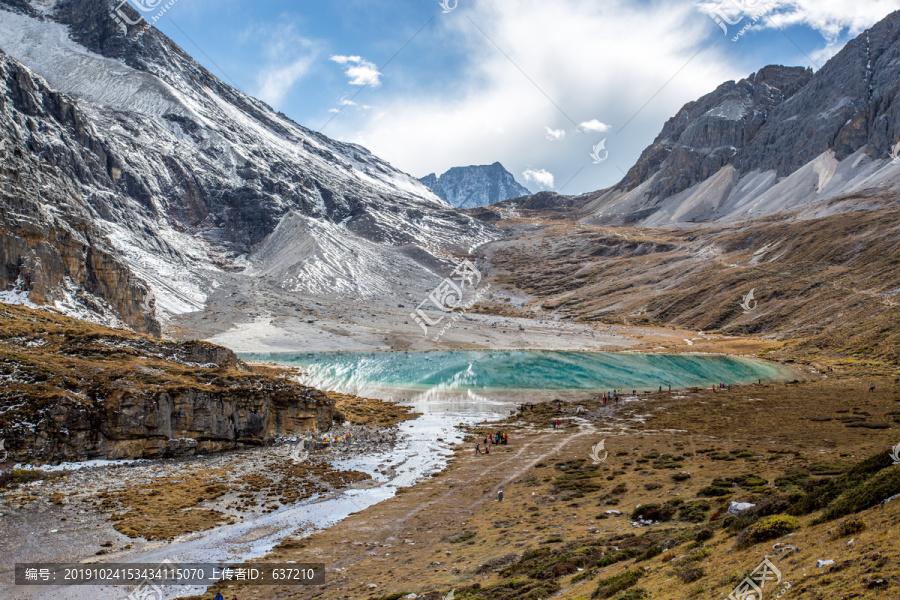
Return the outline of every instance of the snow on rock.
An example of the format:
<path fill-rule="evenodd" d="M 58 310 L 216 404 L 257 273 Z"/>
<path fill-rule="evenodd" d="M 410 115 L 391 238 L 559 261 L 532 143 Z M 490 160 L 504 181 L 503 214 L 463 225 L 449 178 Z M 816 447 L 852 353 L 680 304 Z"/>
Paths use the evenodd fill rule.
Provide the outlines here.
<path fill-rule="evenodd" d="M 261 272 L 269 278 L 263 283 L 278 288 L 366 297 L 396 288 L 398 273 L 428 275 L 435 263 L 499 237 L 497 230 L 453 209 L 414 177 L 400 171 L 358 145 L 339 142 L 301 126 L 261 102 L 218 80 L 157 30 L 135 28 L 126 38 L 120 38 L 106 1 L 72 0 L 66 3 L 0 1 L 0 49 L 45 79 L 49 87 L 71 96 L 81 132 L 75 139 L 62 132 L 44 141 L 71 192 L 65 201 L 42 207 L 42 220 L 65 222 L 78 214 L 100 230 L 131 271 L 152 290 L 161 321 L 206 308 L 220 281 L 249 288 Z"/>

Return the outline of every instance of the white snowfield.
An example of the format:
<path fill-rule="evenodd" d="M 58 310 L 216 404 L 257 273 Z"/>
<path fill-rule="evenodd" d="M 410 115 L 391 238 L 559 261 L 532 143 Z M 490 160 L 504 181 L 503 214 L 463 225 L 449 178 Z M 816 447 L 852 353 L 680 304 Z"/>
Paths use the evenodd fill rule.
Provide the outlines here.
<path fill-rule="evenodd" d="M 66 25 L 52 21 L 52 4 L 31 3 L 51 17 L 43 21 L 0 8 L 0 48 L 44 79 L 49 87 L 71 96 L 90 119 L 95 134 L 127 165 L 111 172 L 118 184 L 115 191 L 99 186 L 83 186 L 82 201 L 129 267 L 152 288 L 160 319 L 166 324 L 173 316 L 204 310 L 214 290 L 225 280 L 251 286 L 261 276 L 278 289 L 363 298 L 395 295 L 403 277 L 420 278 L 431 286 L 436 276 L 408 248 L 415 245 L 432 258 L 444 259 L 499 237 L 493 229 L 454 210 L 413 177 L 396 169 L 358 145 L 338 142 L 297 125 L 263 103 L 211 78 L 198 64 L 155 30 L 134 33 L 136 45 L 142 36 L 156 36 L 147 47 L 163 50 L 162 58 L 149 52 L 146 70 L 137 70 L 121 60 L 101 56 L 74 41 Z M 229 239 L 216 215 L 217 194 L 262 199 L 280 221 L 267 238 L 242 249 Z M 132 189 L 147 190 L 144 198 L 122 192 L 126 175 Z M 275 190 L 262 188 L 261 175 L 277 184 Z"/>

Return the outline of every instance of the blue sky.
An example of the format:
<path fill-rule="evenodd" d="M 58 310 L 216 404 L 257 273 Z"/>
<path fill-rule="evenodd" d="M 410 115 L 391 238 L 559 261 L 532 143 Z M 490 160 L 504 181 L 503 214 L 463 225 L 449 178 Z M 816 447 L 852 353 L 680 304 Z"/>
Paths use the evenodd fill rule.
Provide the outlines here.
<path fill-rule="evenodd" d="M 303 125 L 341 140 L 362 144 L 397 167 L 419 177 L 455 166 L 501 162 L 530 190 L 551 189 L 574 195 L 615 185 L 677 109 L 729 80 L 738 79 L 770 63 L 819 67 L 847 41 L 900 6 L 900 0 L 755 0 L 697 1 L 553 0 L 445 0 L 454 10 L 445 13 L 437 0 L 396 0 L 389 2 L 354 0 L 178 0 L 156 26 L 220 78 L 265 101 Z M 593 164 L 592 148 L 603 140 L 608 156 L 601 164 Z M 728 29 L 727 36 L 713 18 L 715 13 Z M 737 41 L 731 41 L 746 26 L 751 26 Z"/>

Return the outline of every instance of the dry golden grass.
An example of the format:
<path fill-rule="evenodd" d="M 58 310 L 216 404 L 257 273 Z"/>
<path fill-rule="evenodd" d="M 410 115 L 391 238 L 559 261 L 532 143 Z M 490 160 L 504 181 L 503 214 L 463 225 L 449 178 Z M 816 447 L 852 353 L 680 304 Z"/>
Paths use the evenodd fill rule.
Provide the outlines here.
<path fill-rule="evenodd" d="M 110 494 L 103 493 L 99 496 L 102 500 L 102 508 L 107 511 L 115 510 L 113 517 L 115 530 L 130 537 L 142 537 L 148 540 L 169 540 L 183 534 L 205 530 L 223 523 L 234 523 L 233 519 L 218 510 L 196 508 L 205 501 L 213 500 L 227 493 L 229 487 L 221 482 L 225 472 L 213 470 L 164 478 L 149 484 L 135 486 Z"/>
<path fill-rule="evenodd" d="M 391 427 L 405 421 L 418 417 L 421 413 L 415 413 L 408 407 L 389 402 L 385 402 L 377 399 L 368 399 L 353 395 L 334 392 L 324 392 L 330 399 L 335 401 L 336 421 L 340 421 L 338 413 L 354 425 L 366 425 L 382 427 Z"/>

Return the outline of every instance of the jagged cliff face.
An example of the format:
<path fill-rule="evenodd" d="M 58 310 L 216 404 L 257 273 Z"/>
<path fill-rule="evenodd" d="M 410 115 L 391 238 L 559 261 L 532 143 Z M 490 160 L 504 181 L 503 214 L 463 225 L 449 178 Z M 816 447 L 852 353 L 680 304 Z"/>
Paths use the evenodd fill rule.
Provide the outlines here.
<path fill-rule="evenodd" d="M 708 178 L 733 161 L 737 153 L 751 142 L 766 123 L 774 109 L 799 91 L 813 76 L 809 69 L 771 66 L 738 82 L 726 82 L 714 92 L 686 106 L 674 117 L 667 122 L 653 144 L 643 152 L 640 158 L 620 185 L 622 190 L 629 191 L 653 178 L 647 194 L 656 197 L 667 197 L 678 193 Z"/>
<path fill-rule="evenodd" d="M 509 199 L 530 195 L 530 191 L 516 181 L 513 175 L 498 162 L 491 165 L 455 167 L 438 177 L 433 173 L 419 180 L 438 196 L 453 206 L 459 208 L 471 208 L 484 206 Z"/>
<path fill-rule="evenodd" d="M 592 222 L 610 224 L 637 223 L 650 226 L 667 226 L 691 223 L 756 218 L 788 210 L 805 219 L 884 204 L 884 198 L 897 196 L 900 164 L 892 161 L 892 149 L 900 138 L 900 111 L 896 102 L 900 84 L 895 71 L 900 57 L 900 12 L 895 12 L 851 42 L 815 74 L 805 69 L 770 66 L 740 82 L 728 82 L 698 101 L 687 104 L 666 126 L 617 187 L 583 197 L 581 206 Z"/>
<path fill-rule="evenodd" d="M 27 295 L 30 301 L 111 324 L 126 324 L 138 331 L 159 335 L 161 326 L 154 316 L 155 301 L 147 286 L 133 276 L 125 263 L 116 257 L 114 249 L 91 223 L 91 208 L 81 199 L 79 183 L 106 174 L 106 149 L 83 114 L 70 100 L 48 88 L 43 81 L 0 51 L 0 160 L 0 204 L 4 209 L 0 214 L 0 290 L 5 290 L 0 299 L 8 300 Z"/>
<path fill-rule="evenodd" d="M 228 349 L 201 342 L 183 343 L 159 341 L 21 307 L 0 305 L 0 434 L 12 460 L 36 463 L 95 459 L 148 458 L 222 450 L 267 443 L 277 436 L 290 436 L 304 431 L 327 430 L 331 425 L 334 404 L 323 392 L 299 385 L 284 377 L 255 374 Z"/>
<path fill-rule="evenodd" d="M 430 275 L 429 261 L 467 250 L 497 235 L 490 228 L 452 209 L 415 179 L 397 170 L 359 146 L 338 142 L 300 126 L 261 102 L 221 82 L 155 29 L 133 27 L 122 37 L 109 13 L 118 4 L 107 0 L 62 0 L 52 3 L 0 0 L 0 42 L 8 69 L 33 73 L 36 85 L 55 98 L 60 115 L 36 113 L 1 130 L 19 158 L 56 171 L 57 187 L 70 191 L 56 205 L 54 220 L 67 224 L 80 219 L 93 227 L 84 244 L 92 249 L 106 243 L 137 278 L 152 290 L 161 321 L 206 308 L 211 292 L 226 284 L 237 292 L 262 284 L 280 292 L 391 298 L 396 292 L 396 272 Z M 40 146 L 30 145 L 30 133 L 48 127 L 54 130 Z M 129 302 L 112 289 L 106 300 L 114 313 Z M 32 180 L 10 194 L 16 203 L 25 185 L 34 193 L 41 187 Z M 12 85 L 5 92 L 9 104 L 18 92 Z M 135 319 L 122 312 L 121 319 L 131 324 Z M 422 252 L 397 249 L 416 245 Z"/>

